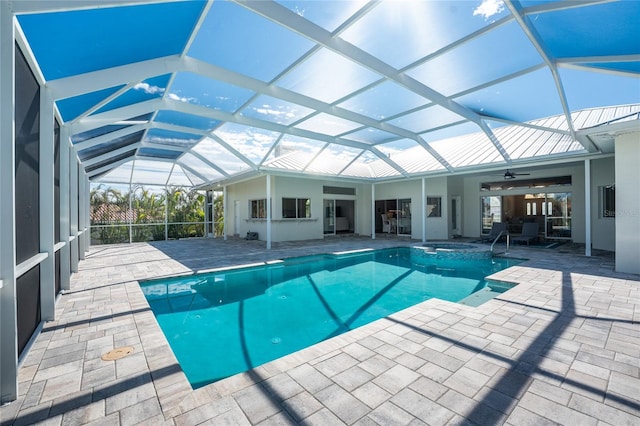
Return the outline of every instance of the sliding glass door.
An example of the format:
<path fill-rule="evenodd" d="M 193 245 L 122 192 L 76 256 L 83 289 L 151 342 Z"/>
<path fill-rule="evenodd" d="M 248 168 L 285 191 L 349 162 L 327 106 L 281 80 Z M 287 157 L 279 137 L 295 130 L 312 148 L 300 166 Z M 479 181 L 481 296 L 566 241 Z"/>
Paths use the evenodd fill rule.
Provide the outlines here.
<path fill-rule="evenodd" d="M 323 204 L 324 216 L 324 234 L 335 234 L 335 200 L 331 200 L 325 199 Z"/>
<path fill-rule="evenodd" d="M 547 238 L 559 238 L 568 239 L 572 237 L 571 218 L 571 207 L 572 193 L 546 193 L 546 207 L 545 211 L 546 217 L 546 234 Z"/>
<path fill-rule="evenodd" d="M 539 224 L 539 235 L 551 239 L 568 239 L 572 238 L 571 221 L 571 201 L 572 197 L 570 192 L 563 193 L 535 193 L 494 196 L 481 196 L 482 210 L 482 234 L 489 234 L 494 222 L 506 222 L 510 233 L 514 235 L 520 234 L 524 223 L 535 222 Z"/>

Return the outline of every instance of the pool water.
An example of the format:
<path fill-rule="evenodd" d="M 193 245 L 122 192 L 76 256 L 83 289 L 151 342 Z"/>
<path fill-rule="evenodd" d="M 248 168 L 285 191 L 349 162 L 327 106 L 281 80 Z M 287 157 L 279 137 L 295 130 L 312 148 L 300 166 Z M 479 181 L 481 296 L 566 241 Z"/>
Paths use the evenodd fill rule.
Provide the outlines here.
<path fill-rule="evenodd" d="M 512 259 L 498 259 L 478 261 L 435 261 L 413 254 L 412 248 L 398 248 L 339 255 L 324 255 L 296 258 L 269 265 L 143 282 L 141 287 L 183 370 L 194 388 L 199 387 L 257 366 L 360 326 L 431 298 L 437 298 L 454 302 L 469 300 L 470 295 L 481 294 L 480 303 L 509 288 L 502 283 L 493 287 L 484 277 L 519 262 Z"/>

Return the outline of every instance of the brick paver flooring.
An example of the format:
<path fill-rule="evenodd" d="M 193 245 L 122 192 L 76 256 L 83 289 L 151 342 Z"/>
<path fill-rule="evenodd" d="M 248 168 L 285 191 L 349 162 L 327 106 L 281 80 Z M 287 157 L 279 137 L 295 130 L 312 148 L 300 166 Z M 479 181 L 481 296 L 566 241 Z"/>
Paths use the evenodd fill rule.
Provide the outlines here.
<path fill-rule="evenodd" d="M 46 323 L 19 370 L 19 400 L 0 408 L 2 424 L 93 425 L 302 424 L 334 425 L 457 424 L 493 424 L 640 425 L 640 276 L 615 273 L 612 255 L 582 256 L 579 246 L 567 244 L 557 249 L 512 248 L 511 256 L 530 260 L 496 274 L 493 278 L 518 283 L 516 287 L 477 308 L 432 299 L 398 313 L 257 368 L 192 391 L 137 284 L 137 280 L 309 254 L 419 244 L 412 240 L 354 238 L 276 244 L 268 252 L 263 241 L 205 239 L 142 244 L 92 247 L 72 277 L 71 290 L 61 296 L 56 307 L 56 321 Z M 115 361 L 102 361 L 102 354 L 122 346 L 133 346 L 133 354 Z"/>

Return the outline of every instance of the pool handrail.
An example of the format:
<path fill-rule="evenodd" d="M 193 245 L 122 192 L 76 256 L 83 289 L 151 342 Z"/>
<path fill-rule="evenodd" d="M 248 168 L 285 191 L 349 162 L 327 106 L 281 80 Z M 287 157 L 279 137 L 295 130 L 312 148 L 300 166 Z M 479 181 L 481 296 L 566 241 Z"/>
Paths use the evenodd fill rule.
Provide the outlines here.
<path fill-rule="evenodd" d="M 492 244 L 491 245 L 490 252 L 491 250 L 492 255 L 494 255 L 494 247 L 497 242 L 502 236 L 504 234 L 506 234 L 506 251 L 503 253 L 508 255 L 509 253 L 510 238 L 508 230 L 502 230 L 494 240 Z"/>

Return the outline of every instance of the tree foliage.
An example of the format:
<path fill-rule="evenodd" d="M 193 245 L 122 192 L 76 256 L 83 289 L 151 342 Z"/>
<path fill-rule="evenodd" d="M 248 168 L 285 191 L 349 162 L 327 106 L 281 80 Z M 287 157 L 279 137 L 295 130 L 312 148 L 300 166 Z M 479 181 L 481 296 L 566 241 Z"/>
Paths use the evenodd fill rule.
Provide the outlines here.
<path fill-rule="evenodd" d="M 171 187 L 161 190 L 154 190 L 139 186 L 132 187 L 130 192 L 122 192 L 113 188 L 99 185 L 91 190 L 90 197 L 91 226 L 92 244 L 122 243 L 132 241 L 147 241 L 164 240 L 165 236 L 174 239 L 204 236 L 204 210 L 205 196 L 203 192 L 179 187 Z"/>

